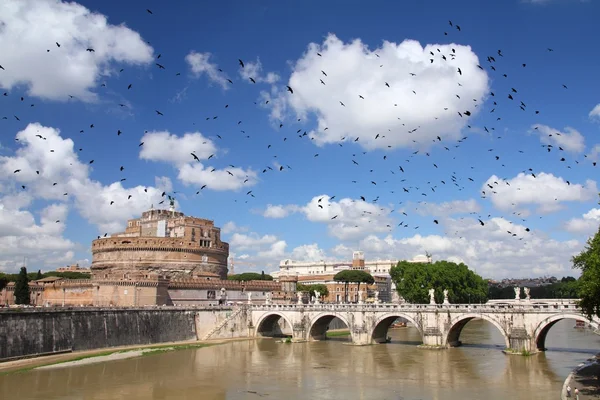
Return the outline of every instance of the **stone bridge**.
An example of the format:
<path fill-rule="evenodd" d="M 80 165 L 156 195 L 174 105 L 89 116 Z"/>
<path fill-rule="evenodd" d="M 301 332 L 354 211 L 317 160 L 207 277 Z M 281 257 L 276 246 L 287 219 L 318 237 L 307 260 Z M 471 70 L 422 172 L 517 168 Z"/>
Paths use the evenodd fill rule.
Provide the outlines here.
<path fill-rule="evenodd" d="M 439 304 L 434 305 L 412 304 L 321 304 L 295 305 L 248 305 L 248 323 L 250 334 L 257 336 L 278 336 L 284 334 L 291 336 L 293 341 L 325 340 L 329 323 L 336 317 L 343 321 L 349 328 L 352 344 L 363 345 L 386 342 L 388 329 L 397 318 L 404 318 L 414 325 L 421 335 L 424 347 L 442 348 L 459 346 L 461 331 L 470 320 L 479 318 L 489 322 L 497 328 L 503 336 L 507 350 L 520 353 L 525 351 L 531 353 L 545 350 L 545 340 L 548 332 L 554 324 L 563 319 L 570 319 L 591 324 L 597 333 L 600 321 L 596 318 L 590 321 L 581 312 L 573 299 L 559 302 L 518 302 L 498 304 Z"/>

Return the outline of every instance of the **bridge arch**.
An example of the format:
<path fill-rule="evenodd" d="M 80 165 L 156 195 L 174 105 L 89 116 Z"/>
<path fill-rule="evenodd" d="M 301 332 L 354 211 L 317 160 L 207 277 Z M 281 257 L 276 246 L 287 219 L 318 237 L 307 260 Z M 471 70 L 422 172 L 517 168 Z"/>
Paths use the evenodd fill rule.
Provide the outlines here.
<path fill-rule="evenodd" d="M 485 314 L 468 313 L 466 314 L 462 314 L 450 321 L 449 328 L 445 334 L 442 343 L 450 347 L 461 346 L 461 341 L 459 340 L 461 332 L 468 322 L 476 318 L 482 319 L 494 325 L 501 333 L 505 341 L 505 347 L 510 349 L 510 341 L 507 333 L 500 323 L 493 318 Z"/>
<path fill-rule="evenodd" d="M 262 336 L 267 337 L 271 337 L 286 336 L 279 322 L 282 318 L 285 322 L 285 326 L 286 330 L 289 330 L 289 335 L 292 335 L 293 326 L 289 319 L 281 313 L 275 312 L 268 312 L 261 316 L 258 320 L 256 324 L 255 336 L 261 337 Z"/>
<path fill-rule="evenodd" d="M 374 324 L 373 329 L 370 336 L 372 341 L 376 343 L 383 343 L 387 340 L 387 336 L 388 330 L 395 320 L 399 318 L 403 318 L 407 320 L 416 327 L 420 334 L 423 338 L 422 324 L 417 322 L 413 317 L 407 314 L 403 313 L 392 313 L 387 313 L 377 319 Z"/>
<path fill-rule="evenodd" d="M 565 314 L 559 314 L 553 315 L 541 321 L 537 326 L 534 332 L 534 336 L 536 348 L 541 351 L 546 351 L 545 344 L 547 335 L 551 328 L 558 322 L 564 319 L 571 319 L 577 321 L 581 321 L 591 325 L 598 329 L 600 328 L 600 324 L 596 321 L 592 320 L 592 321 L 589 320 L 584 316 L 580 314 L 573 314 L 567 313 Z"/>
<path fill-rule="evenodd" d="M 352 338 L 352 331 L 350 327 L 350 324 L 346 318 L 338 313 L 334 312 L 323 312 L 313 317 L 310 322 L 310 327 L 308 331 L 308 340 L 325 340 L 328 327 L 330 323 L 334 318 L 338 318 L 345 323 L 348 328 L 350 332 L 350 338 Z"/>

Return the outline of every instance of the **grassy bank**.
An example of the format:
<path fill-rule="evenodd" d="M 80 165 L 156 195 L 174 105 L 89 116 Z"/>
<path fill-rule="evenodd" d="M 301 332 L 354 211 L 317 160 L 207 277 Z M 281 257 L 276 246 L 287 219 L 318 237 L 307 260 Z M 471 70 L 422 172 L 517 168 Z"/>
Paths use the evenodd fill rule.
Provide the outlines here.
<path fill-rule="evenodd" d="M 327 331 L 326 336 L 329 337 L 339 337 L 348 336 L 350 335 L 350 331 L 348 330 L 330 330 L 332 331 Z"/>
<path fill-rule="evenodd" d="M 228 339 L 202 342 L 192 341 L 146 345 L 142 345 L 119 347 L 111 349 L 101 349 L 56 355 L 12 361 L 4 363 L 0 363 L 0 376 L 10 374 L 27 372 L 37 368 L 54 366 L 67 363 L 74 363 L 93 358 L 100 362 L 109 361 L 112 359 L 121 359 L 141 356 L 145 356 L 172 351 L 194 349 L 212 346 L 228 342 L 244 340 L 250 340 L 242 338 L 243 339 Z M 106 357 L 122 355 L 124 357 L 114 357 L 107 360 Z"/>

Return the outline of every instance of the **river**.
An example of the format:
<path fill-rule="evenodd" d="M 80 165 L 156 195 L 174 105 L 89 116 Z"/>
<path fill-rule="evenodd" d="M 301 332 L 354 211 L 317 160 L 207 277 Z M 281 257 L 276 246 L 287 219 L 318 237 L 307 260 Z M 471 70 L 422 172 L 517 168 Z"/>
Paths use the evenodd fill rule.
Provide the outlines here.
<path fill-rule="evenodd" d="M 0 399 L 111 399 L 179 399 L 228 400 L 265 398 L 275 400 L 310 399 L 413 400 L 420 399 L 445 400 L 484 399 L 488 400 L 525 399 L 558 399 L 565 378 L 576 365 L 600 351 L 600 337 L 589 330 L 574 330 L 574 321 L 562 320 L 549 331 L 546 344 L 548 351 L 529 357 L 503 355 L 504 342 L 496 327 L 484 321 L 474 320 L 467 324 L 460 336 L 464 346 L 445 350 L 426 350 L 415 347 L 420 343 L 417 329 L 409 327 L 391 330 L 392 343 L 372 346 L 348 346 L 347 338 L 339 337 L 320 342 L 286 344 L 267 339 L 233 342 L 206 348 L 174 351 L 130 359 L 0 376 Z"/>

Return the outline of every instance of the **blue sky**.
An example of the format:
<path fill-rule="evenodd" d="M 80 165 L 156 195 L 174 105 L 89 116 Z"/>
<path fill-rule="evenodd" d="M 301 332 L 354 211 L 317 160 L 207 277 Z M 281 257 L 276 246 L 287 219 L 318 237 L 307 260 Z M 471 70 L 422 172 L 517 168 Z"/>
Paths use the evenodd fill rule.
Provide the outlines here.
<path fill-rule="evenodd" d="M 168 4 L 153 0 L 137 6 L 115 2 L 6 1 L 0 7 L 0 19 L 7 27 L 0 36 L 0 119 L 0 197 L 0 270 L 15 271 L 27 256 L 28 267 L 47 269 L 73 262 L 89 263 L 91 239 L 123 228 L 125 221 L 160 201 L 163 190 L 175 195 L 178 208 L 189 215 L 214 219 L 230 244 L 237 270 L 274 270 L 281 259 L 350 259 L 352 249 L 364 249 L 367 259 L 410 258 L 429 251 L 435 259 L 462 261 L 486 277 L 572 275 L 570 260 L 600 225 L 597 180 L 600 154 L 600 98 L 592 87 L 600 56 L 594 52 L 596 3 L 572 0 L 461 2 L 319 2 L 263 1 L 260 6 L 240 1 Z"/>

